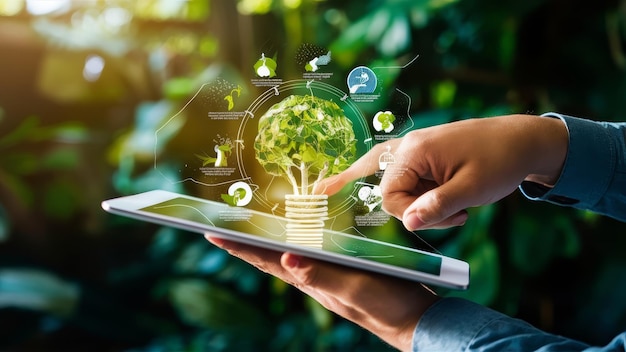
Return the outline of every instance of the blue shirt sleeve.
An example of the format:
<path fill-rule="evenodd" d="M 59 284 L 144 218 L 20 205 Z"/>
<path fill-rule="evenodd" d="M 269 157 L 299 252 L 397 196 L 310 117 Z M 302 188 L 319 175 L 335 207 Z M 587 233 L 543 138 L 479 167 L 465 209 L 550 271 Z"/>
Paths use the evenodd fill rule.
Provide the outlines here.
<path fill-rule="evenodd" d="M 520 189 L 524 195 L 530 199 L 550 202 L 555 204 L 593 211 L 626 222 L 626 123 L 619 123 L 597 122 L 554 113 L 543 115 L 561 119 L 566 124 L 569 135 L 569 144 L 566 159 L 560 176 L 556 184 L 551 188 L 531 182 L 525 182 L 520 185 Z"/>
<path fill-rule="evenodd" d="M 608 344 L 601 347 L 593 346 L 565 337 L 544 332 L 521 320 L 512 318 L 483 306 L 460 298 L 443 298 L 428 309 L 421 318 L 415 330 L 413 340 L 412 351 L 466 351 L 499 352 L 503 351 L 512 352 L 520 351 L 555 352 L 573 352 L 578 351 L 593 352 L 624 351 L 626 344 L 626 332 L 617 336 Z"/>
<path fill-rule="evenodd" d="M 555 204 L 588 210 L 609 216 L 622 221 L 626 221 L 626 123 L 597 122 L 555 113 L 549 113 L 544 116 L 559 118 L 566 124 L 569 135 L 569 143 L 567 155 L 560 177 L 554 186 L 550 187 L 530 182 L 524 182 L 519 188 L 528 199 L 551 202 Z M 575 340 L 542 331 L 521 320 L 515 319 L 475 303 L 458 298 L 442 298 L 424 313 L 414 331 L 412 350 L 417 351 L 558 351 L 626 351 L 626 332 L 621 333 L 605 346 L 591 346 Z"/>

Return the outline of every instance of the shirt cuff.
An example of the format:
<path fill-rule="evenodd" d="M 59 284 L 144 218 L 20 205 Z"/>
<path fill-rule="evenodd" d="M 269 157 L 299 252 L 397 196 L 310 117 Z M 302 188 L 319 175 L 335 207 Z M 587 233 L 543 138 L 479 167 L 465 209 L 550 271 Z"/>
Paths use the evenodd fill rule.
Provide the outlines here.
<path fill-rule="evenodd" d="M 592 121 L 555 113 L 548 113 L 541 116 L 558 118 L 565 123 L 569 136 L 568 150 L 562 171 L 558 180 L 552 188 L 527 181 L 523 182 L 519 188 L 526 197 L 532 200 L 542 200 L 561 205 L 566 205 L 584 209 L 589 209 L 598 203 L 608 189 L 615 167 L 615 158 L 616 148 L 613 144 L 610 134 L 601 124 Z"/>

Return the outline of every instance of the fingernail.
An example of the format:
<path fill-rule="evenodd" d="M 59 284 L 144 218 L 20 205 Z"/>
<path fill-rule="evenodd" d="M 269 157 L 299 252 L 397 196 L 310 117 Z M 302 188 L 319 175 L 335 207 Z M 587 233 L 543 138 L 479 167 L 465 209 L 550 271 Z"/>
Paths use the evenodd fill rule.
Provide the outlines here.
<path fill-rule="evenodd" d="M 290 254 L 286 257 L 285 264 L 288 268 L 293 269 L 297 268 L 299 266 L 300 262 L 300 258 L 294 255 Z"/>
<path fill-rule="evenodd" d="M 419 229 L 422 225 L 423 227 L 423 223 L 416 214 L 415 212 L 410 212 L 412 213 L 409 213 L 404 217 L 403 222 L 404 226 L 410 231 L 413 231 Z"/>
<path fill-rule="evenodd" d="M 460 226 L 464 225 L 468 218 L 468 213 L 464 211 L 455 215 L 452 221 L 454 225 L 459 226 Z"/>

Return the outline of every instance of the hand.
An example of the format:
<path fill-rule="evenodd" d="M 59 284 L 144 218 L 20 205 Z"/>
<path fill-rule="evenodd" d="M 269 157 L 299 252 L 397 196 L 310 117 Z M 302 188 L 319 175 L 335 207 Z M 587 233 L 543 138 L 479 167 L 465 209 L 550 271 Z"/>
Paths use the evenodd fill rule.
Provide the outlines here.
<path fill-rule="evenodd" d="M 383 210 L 402 220 L 408 230 L 448 227 L 462 225 L 467 219 L 467 208 L 493 203 L 513 192 L 524 179 L 550 184 L 557 180 L 567 152 L 568 133 L 563 122 L 557 119 L 527 115 L 510 115 L 491 118 L 470 119 L 413 131 L 401 138 L 378 144 L 341 174 L 330 177 L 320 183 L 318 189 L 331 196 L 353 180 L 375 173 L 379 169 L 378 158 L 388 149 L 395 157 L 395 163 L 388 164 L 380 183 L 383 199 Z"/>
<path fill-rule="evenodd" d="M 205 234 L 208 241 L 260 269 L 292 285 L 316 300 L 326 308 L 372 332 L 391 345 L 403 351 L 410 351 L 413 332 L 424 311 L 438 299 L 436 295 L 420 284 L 315 260 L 288 253 L 282 253 L 213 237 L 209 234 Z"/>

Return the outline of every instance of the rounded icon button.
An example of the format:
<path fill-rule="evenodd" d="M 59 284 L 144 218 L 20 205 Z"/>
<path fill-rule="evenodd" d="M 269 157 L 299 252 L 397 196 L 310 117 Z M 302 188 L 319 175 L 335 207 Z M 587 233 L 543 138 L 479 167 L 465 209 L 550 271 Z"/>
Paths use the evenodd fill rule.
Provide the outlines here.
<path fill-rule="evenodd" d="M 229 195 L 234 197 L 233 201 L 235 206 L 245 206 L 249 204 L 252 198 L 252 190 L 250 186 L 244 182 L 240 181 L 236 182 L 229 187 L 228 192 Z"/>
<path fill-rule="evenodd" d="M 373 93 L 377 86 L 377 78 L 373 71 L 369 68 L 365 66 L 358 66 L 351 71 L 348 75 L 347 79 L 347 83 L 349 90 L 351 94 L 362 94 Z"/>

